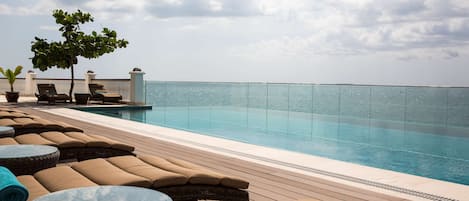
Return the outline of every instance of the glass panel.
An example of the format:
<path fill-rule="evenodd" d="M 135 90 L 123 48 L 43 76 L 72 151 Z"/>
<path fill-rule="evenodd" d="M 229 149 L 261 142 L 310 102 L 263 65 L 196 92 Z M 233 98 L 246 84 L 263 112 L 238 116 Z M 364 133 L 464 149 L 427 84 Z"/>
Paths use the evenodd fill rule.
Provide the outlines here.
<path fill-rule="evenodd" d="M 288 99 L 289 90 L 288 85 L 280 84 L 268 84 L 268 101 L 267 126 L 268 132 L 279 133 L 286 134 L 288 130 Z"/>
<path fill-rule="evenodd" d="M 405 93 L 405 87 L 391 87 L 377 86 L 373 86 L 371 94 L 371 115 L 370 113 L 372 119 L 382 120 L 405 121 L 405 110 L 406 106 Z"/>
<path fill-rule="evenodd" d="M 313 104 L 313 113 L 315 114 L 328 115 L 334 115 L 338 116 L 339 112 L 339 94 L 340 90 L 339 86 L 333 85 L 314 85 Z"/>
<path fill-rule="evenodd" d="M 298 135 L 303 136 L 310 136 L 312 131 L 312 85 L 300 84 L 289 84 L 289 115 L 288 130 L 290 134 Z"/>
<path fill-rule="evenodd" d="M 448 92 L 448 125 L 451 126 L 460 126 L 469 127 L 469 88 L 450 88 Z"/>
<path fill-rule="evenodd" d="M 313 129 L 312 136 L 314 137 L 318 137 L 327 139 L 332 140 L 338 140 L 339 122 L 339 117 L 337 116 L 326 116 L 314 114 L 313 117 L 312 127 Z"/>
<path fill-rule="evenodd" d="M 182 83 L 173 83 L 166 85 L 166 105 L 168 106 L 181 107 L 185 107 L 189 106 L 189 92 L 191 89 L 191 84 L 189 83 L 184 83 L 180 82 Z"/>
<path fill-rule="evenodd" d="M 229 95 L 231 104 L 229 105 L 232 107 L 243 107 L 243 108 L 247 107 L 248 101 L 248 84 L 244 83 L 234 83 L 230 85 Z"/>
<path fill-rule="evenodd" d="M 146 82 L 146 100 L 147 104 L 149 104 L 153 106 L 157 106 L 162 107 L 166 106 L 166 83 L 164 82 Z"/>
<path fill-rule="evenodd" d="M 370 108 L 370 88 L 367 86 L 341 86 L 340 94 L 340 113 L 341 117 L 348 117 L 369 118 Z"/>
<path fill-rule="evenodd" d="M 410 123 L 418 123 L 435 124 L 439 124 L 445 126 L 447 117 L 446 111 L 447 107 L 447 88 L 416 87 L 407 87 L 407 91 L 406 96 L 407 96 L 406 121 Z"/>
<path fill-rule="evenodd" d="M 247 120 L 249 128 L 254 130 L 265 131 L 267 127 L 267 84 L 259 83 L 250 83 L 248 86 L 248 111 Z"/>
<path fill-rule="evenodd" d="M 200 83 L 196 84 L 191 84 L 190 89 L 191 90 L 187 91 L 189 104 L 192 107 L 204 107 L 211 106 L 211 101 L 210 97 L 212 96 L 211 84 L 207 83 Z"/>

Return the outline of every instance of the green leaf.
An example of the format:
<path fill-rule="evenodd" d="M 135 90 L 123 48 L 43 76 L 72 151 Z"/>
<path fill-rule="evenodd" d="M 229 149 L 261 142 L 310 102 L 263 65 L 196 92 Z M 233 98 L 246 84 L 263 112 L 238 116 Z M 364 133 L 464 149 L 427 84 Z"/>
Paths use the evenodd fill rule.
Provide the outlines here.
<path fill-rule="evenodd" d="M 18 65 L 15 69 L 14 75 L 15 77 L 20 74 L 23 68 L 22 66 Z"/>
<path fill-rule="evenodd" d="M 81 31 L 80 24 L 84 24 L 88 22 L 93 22 L 94 20 L 91 14 L 83 12 L 80 9 L 73 13 L 69 13 L 63 10 L 58 9 L 53 11 L 52 16 L 54 17 L 57 24 L 62 25 L 59 29 L 65 41 L 51 42 L 50 43 L 45 39 L 35 37 L 31 45 L 31 51 L 35 54 L 32 58 L 33 68 L 37 68 L 43 71 L 53 67 L 64 69 L 70 68 L 78 62 L 78 57 L 90 58 L 97 58 L 107 53 L 111 53 L 118 48 L 126 48 L 128 41 L 121 39 L 117 39 L 117 32 L 104 27 L 100 34 L 93 30 L 90 35 Z M 72 75 L 72 81 L 74 78 Z"/>

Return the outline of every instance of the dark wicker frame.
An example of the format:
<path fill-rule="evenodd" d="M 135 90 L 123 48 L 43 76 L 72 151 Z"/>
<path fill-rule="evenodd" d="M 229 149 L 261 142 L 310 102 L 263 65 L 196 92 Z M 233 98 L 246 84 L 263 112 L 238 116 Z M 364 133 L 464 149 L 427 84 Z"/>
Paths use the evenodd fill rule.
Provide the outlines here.
<path fill-rule="evenodd" d="M 90 99 L 92 101 L 102 101 L 102 103 L 109 102 L 118 102 L 122 100 L 122 95 L 121 95 L 118 97 L 106 97 L 105 95 L 97 93 L 96 91 L 99 90 L 106 91 L 104 88 L 104 86 L 100 84 L 89 84 L 90 96 L 91 94 Z"/>
<path fill-rule="evenodd" d="M 10 170 L 16 175 L 31 175 L 35 173 L 40 170 L 52 167 L 55 167 L 59 160 L 60 155 L 60 151 L 56 151 L 56 152 L 44 155 L 34 156 L 28 157 L 8 158 L 4 158 L 0 159 L 0 166 L 5 166 Z"/>
<path fill-rule="evenodd" d="M 38 127 L 34 127 L 26 128 L 12 126 L 15 130 L 15 136 L 32 133 L 39 133 L 52 131 L 67 132 L 83 132 L 83 130 L 76 128 L 66 127 L 68 128 L 62 127 L 58 127 L 60 126 L 54 127 L 50 126 L 46 127 L 41 127 L 43 126 Z"/>
<path fill-rule="evenodd" d="M 60 160 L 66 160 L 75 159 L 79 161 L 98 158 L 107 158 L 117 156 L 131 155 L 135 156 L 135 154 L 129 151 L 116 149 L 107 147 L 74 147 L 72 148 L 59 148 L 61 152 L 60 156 Z"/>
<path fill-rule="evenodd" d="M 40 93 L 35 93 L 35 95 L 37 98 L 37 103 L 39 103 L 41 101 L 47 101 L 49 105 L 50 104 L 54 104 L 59 101 L 66 102 L 68 101 L 66 100 L 70 100 L 70 96 L 66 95 L 68 94 L 61 93 L 63 94 L 58 94 L 57 92 L 54 84 L 37 84 L 38 92 Z"/>

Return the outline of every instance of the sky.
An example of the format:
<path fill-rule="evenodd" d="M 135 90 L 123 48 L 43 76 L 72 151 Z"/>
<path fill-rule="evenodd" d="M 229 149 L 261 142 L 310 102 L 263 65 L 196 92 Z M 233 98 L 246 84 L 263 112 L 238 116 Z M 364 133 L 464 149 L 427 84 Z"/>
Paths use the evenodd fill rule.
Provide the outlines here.
<path fill-rule="evenodd" d="M 469 0 L 270 0 L 52 0 L 1 0 L 0 5 L 0 66 L 10 68 L 22 64 L 26 71 L 32 68 L 30 47 L 35 36 L 53 41 L 63 40 L 51 14 L 54 9 L 64 9 L 72 13 L 78 9 L 92 14 L 96 21 L 80 26 L 87 33 L 107 27 L 117 31 L 119 37 L 129 41 L 128 47 L 92 60 L 80 59 L 74 74 L 81 78 L 87 70 L 94 70 L 99 78 L 127 78 L 131 69 L 137 66 L 144 71 L 146 80 L 175 81 L 274 82 L 330 84 L 361 84 L 447 86 L 469 86 Z M 44 72 L 34 69 L 38 77 L 70 78 L 70 70 L 51 69 Z"/>

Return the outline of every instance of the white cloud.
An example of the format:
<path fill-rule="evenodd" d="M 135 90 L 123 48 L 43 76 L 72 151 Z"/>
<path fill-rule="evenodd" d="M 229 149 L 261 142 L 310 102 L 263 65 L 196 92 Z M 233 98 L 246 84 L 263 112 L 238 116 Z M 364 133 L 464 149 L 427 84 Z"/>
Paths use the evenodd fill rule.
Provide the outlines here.
<path fill-rule="evenodd" d="M 12 13 L 12 8 L 9 6 L 4 4 L 0 4 L 0 15 L 11 15 Z"/>
<path fill-rule="evenodd" d="M 58 3 L 54 0 L 38 0 L 40 1 L 35 1 L 31 4 L 19 5 L 9 6 L 11 5 L 0 4 L 0 14 L 9 15 L 27 16 L 34 15 L 43 15 L 50 14 L 52 10 L 53 9 L 58 7 Z"/>
<path fill-rule="evenodd" d="M 50 14 L 51 10 L 58 7 L 69 9 L 78 8 L 91 12 L 96 18 L 114 20 L 165 20 L 169 18 L 184 18 L 201 17 L 206 18 L 204 22 L 198 20 L 191 24 L 182 25 L 178 26 L 180 30 L 191 31 L 198 29 L 208 29 L 215 28 L 203 25 L 214 18 L 244 17 L 261 23 L 266 20 L 277 22 L 270 25 L 269 30 L 280 34 L 273 33 L 267 38 L 262 38 L 247 43 L 241 43 L 232 49 L 243 49 L 251 55 L 257 54 L 274 55 L 297 55 L 308 56 L 313 54 L 324 55 L 346 55 L 369 54 L 376 52 L 407 52 L 412 55 L 415 50 L 427 50 L 425 55 L 434 54 L 434 57 L 461 56 L 469 42 L 469 0 L 399 0 L 391 1 L 369 0 L 319 0 L 315 1 L 303 0 L 78 0 L 41 0 L 36 2 L 31 0 L 27 5 L 18 5 L 0 4 L 0 14 L 9 15 L 39 15 Z M 219 23 L 212 25 L 229 29 L 230 25 Z M 288 32 L 285 27 L 293 27 L 292 25 L 299 27 Z M 446 47 L 449 51 L 440 51 Z"/>
<path fill-rule="evenodd" d="M 224 10 L 223 9 L 223 3 L 219 1 L 215 0 L 210 0 L 208 3 L 211 10 L 216 12 Z"/>

